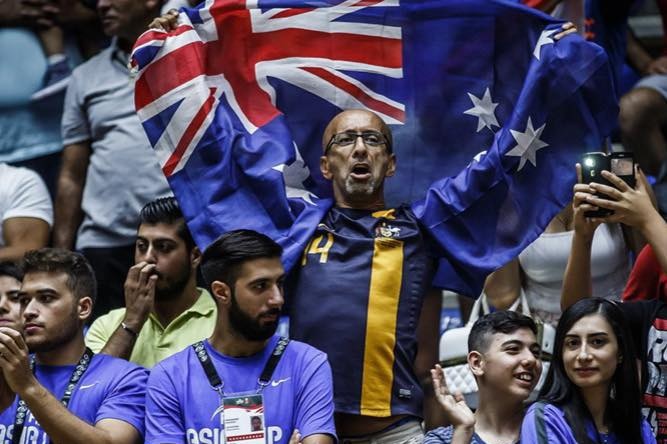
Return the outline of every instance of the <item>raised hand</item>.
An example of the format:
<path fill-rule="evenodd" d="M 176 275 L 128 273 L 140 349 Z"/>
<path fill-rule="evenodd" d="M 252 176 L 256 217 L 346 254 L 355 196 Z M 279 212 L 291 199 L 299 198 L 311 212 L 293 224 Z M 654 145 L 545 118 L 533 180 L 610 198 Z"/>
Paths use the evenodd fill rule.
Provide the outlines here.
<path fill-rule="evenodd" d="M 30 368 L 29 355 L 28 348 L 20 332 L 14 329 L 7 327 L 0 327 L 0 368 L 6 384 L 5 392 L 7 388 L 12 392 L 21 395 L 24 391 L 28 389 L 36 383 L 33 373 Z M 7 393 L 0 392 L 0 398 L 11 396 Z"/>
<path fill-rule="evenodd" d="M 124 286 L 126 312 L 124 321 L 126 325 L 136 332 L 140 331 L 153 308 L 155 296 L 155 288 L 158 277 L 155 264 L 151 264 L 147 262 L 141 262 L 130 268 Z"/>
<path fill-rule="evenodd" d="M 168 32 L 173 30 L 177 28 L 178 22 L 179 11 L 175 9 L 172 9 L 167 12 L 159 17 L 155 18 L 149 25 L 149 29 L 155 29 L 162 30 Z"/>
<path fill-rule="evenodd" d="M 619 222 L 637 228 L 641 231 L 656 217 L 657 213 L 650 196 L 648 183 L 643 173 L 637 168 L 635 172 L 636 185 L 634 189 L 624 181 L 614 174 L 608 171 L 602 171 L 602 176 L 614 186 L 609 186 L 597 183 L 591 183 L 590 187 L 596 192 L 606 194 L 610 199 L 603 199 L 592 195 L 585 198 L 589 204 L 599 207 L 613 210 L 615 214 L 599 219 L 605 222 Z"/>
<path fill-rule="evenodd" d="M 589 241 L 592 240 L 596 228 L 601 224 L 601 220 L 590 218 L 585 216 L 585 212 L 598 210 L 598 208 L 587 201 L 587 198 L 595 195 L 595 190 L 588 184 L 582 183 L 582 174 L 581 165 L 577 162 L 576 167 L 578 183 L 574 185 L 573 192 L 573 214 L 574 232 Z"/>
<path fill-rule="evenodd" d="M 472 430 L 475 423 L 475 418 L 473 413 L 465 402 L 463 395 L 459 392 L 452 394 L 450 393 L 445 380 L 444 372 L 440 365 L 437 363 L 431 372 L 432 383 L 436 397 L 443 410 L 448 421 L 456 428 L 466 428 Z"/>

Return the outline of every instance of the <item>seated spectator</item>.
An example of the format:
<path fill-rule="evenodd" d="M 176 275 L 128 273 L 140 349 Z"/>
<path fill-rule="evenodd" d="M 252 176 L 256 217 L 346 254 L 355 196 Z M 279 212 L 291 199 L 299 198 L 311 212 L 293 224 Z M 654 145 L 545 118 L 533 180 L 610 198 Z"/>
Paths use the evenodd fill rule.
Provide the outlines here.
<path fill-rule="evenodd" d="M 83 325 L 90 315 L 95 295 L 95 280 L 90 266 L 80 254 L 55 249 L 42 249 L 27 253 L 24 259 L 24 277 L 19 295 L 24 327 L 24 334 L 8 325 L 0 325 L 0 366 L 2 383 L 0 393 L 0 441 L 18 443 L 54 442 L 71 444 L 98 443 L 121 444 L 139 443 L 143 434 L 144 406 L 146 371 L 138 366 L 110 356 L 95 355 L 84 346 Z M 17 313 L 16 305 L 10 313 Z"/>
<path fill-rule="evenodd" d="M 53 222 L 53 210 L 50 196 L 41 178 L 34 172 L 25 168 L 16 168 L 0 162 L 0 218 L 2 222 L 0 226 L 0 260 L 19 261 L 28 250 L 45 247 L 49 241 L 50 233 L 50 228 Z"/>
<path fill-rule="evenodd" d="M 129 271 L 125 284 L 125 294 L 126 308 L 117 309 L 97 319 L 91 326 L 86 336 L 86 343 L 94 351 L 126 359 L 148 368 L 186 347 L 211 335 L 215 326 L 216 316 L 216 305 L 207 290 L 196 287 L 196 276 L 201 257 L 201 253 L 194 243 L 175 197 L 157 199 L 142 208 L 135 247 L 135 264 Z"/>
<path fill-rule="evenodd" d="M 528 317 L 513 311 L 498 311 L 479 318 L 472 327 L 468 340 L 468 363 L 478 385 L 479 406 L 473 415 L 460 394 L 450 394 L 446 386 L 442 369 L 438 365 L 431 371 L 435 393 L 446 417 L 452 425 L 432 430 L 425 435 L 424 444 L 482 444 L 496 442 L 510 443 L 517 441 L 527 399 L 540 378 L 542 364 L 539 357 L 541 350 L 536 338 L 537 330 L 535 322 Z"/>
<path fill-rule="evenodd" d="M 114 39 L 112 45 L 74 70 L 66 95 L 62 123 L 64 149 L 55 208 L 54 246 L 82 251 L 94 269 L 100 290 L 98 303 L 93 314 L 93 319 L 124 304 L 123 284 L 127 271 L 133 265 L 134 245 L 139 212 L 146 203 L 169 194 L 169 187 L 134 109 L 134 87 L 129 78 L 128 60 L 132 44 L 159 12 L 162 1 L 100 0 L 97 5 L 105 33 Z"/>
<path fill-rule="evenodd" d="M 284 271 L 280 259 L 282 250 L 279 245 L 264 235 L 248 230 L 238 230 L 223 235 L 203 252 L 202 271 L 218 307 L 218 319 L 212 336 L 159 363 L 151 372 L 147 392 L 146 444 L 198 442 L 224 435 L 229 443 L 237 435 L 250 434 L 252 430 L 251 416 L 263 416 L 263 429 L 252 436 L 271 444 L 287 444 L 296 428 L 303 438 L 294 438 L 306 444 L 316 443 L 331 444 L 335 441 L 333 394 L 331 370 L 325 354 L 303 343 L 286 340 L 275 335 L 283 300 Z M 236 418 L 225 405 L 242 405 L 253 412 L 229 426 Z"/>
<path fill-rule="evenodd" d="M 618 304 L 601 298 L 594 298 L 578 302 L 565 310 L 557 328 L 553 356 L 547 377 L 537 402 L 528 409 L 521 428 L 520 444 L 560 444 L 591 443 L 650 444 L 656 442 L 649 425 L 642 416 L 641 410 L 639 384 L 636 366 L 636 357 L 631 340 L 631 333 Z"/>
<path fill-rule="evenodd" d="M 615 175 L 607 171 L 602 171 L 602 176 L 612 183 L 613 187 L 599 184 L 576 184 L 574 202 L 575 217 L 578 221 L 576 225 L 573 247 L 564 278 L 563 294 L 561 301 L 562 307 L 566 308 L 580 300 L 589 297 L 591 293 L 590 274 L 590 244 L 588 240 L 597 226 L 602 222 L 620 222 L 634 227 L 644 236 L 651 247 L 663 271 L 667 269 L 667 225 L 655 208 L 651 199 L 649 186 L 643 174 L 638 168 L 635 175 L 636 187 L 632 188 Z M 653 299 L 648 301 L 628 302 L 619 305 L 633 332 L 634 346 L 641 362 L 641 378 L 644 397 L 643 406 L 659 444 L 667 443 L 667 411 L 665 400 L 667 396 L 667 357 L 664 352 L 667 335 L 667 306 L 662 299 Z M 602 208 L 613 210 L 614 214 L 602 219 L 586 219 L 583 212 Z M 596 192 L 606 194 L 610 199 L 603 199 L 595 196 Z"/>

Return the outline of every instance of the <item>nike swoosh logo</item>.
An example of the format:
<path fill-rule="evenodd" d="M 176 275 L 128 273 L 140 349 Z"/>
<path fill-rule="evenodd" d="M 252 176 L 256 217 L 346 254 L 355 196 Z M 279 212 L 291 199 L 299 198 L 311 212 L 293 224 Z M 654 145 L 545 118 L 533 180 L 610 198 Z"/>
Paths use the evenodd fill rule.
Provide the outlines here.
<path fill-rule="evenodd" d="M 92 387 L 98 384 L 99 383 L 98 381 L 91 384 L 83 385 L 79 387 L 79 390 L 84 390 Z"/>
<path fill-rule="evenodd" d="M 277 380 L 279 381 L 274 380 L 271 382 L 271 386 L 274 387 L 276 387 L 282 383 L 287 381 L 291 378 L 289 376 L 288 378 Z"/>

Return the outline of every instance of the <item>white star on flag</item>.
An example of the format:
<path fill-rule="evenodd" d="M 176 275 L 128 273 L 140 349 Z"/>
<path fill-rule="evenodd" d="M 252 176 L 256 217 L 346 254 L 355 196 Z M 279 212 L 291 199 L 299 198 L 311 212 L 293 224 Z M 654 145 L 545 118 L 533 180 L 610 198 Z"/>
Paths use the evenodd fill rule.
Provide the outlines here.
<path fill-rule="evenodd" d="M 488 86 L 482 98 L 481 99 L 470 93 L 467 93 L 474 106 L 463 113 L 477 117 L 479 118 L 478 123 L 477 132 L 479 132 L 485 127 L 486 127 L 493 131 L 492 126 L 500 127 L 494 113 L 495 109 L 498 105 L 498 103 L 494 103 L 493 104 Z"/>
<path fill-rule="evenodd" d="M 511 133 L 518 145 L 504 155 L 511 156 L 521 157 L 517 171 L 521 171 L 527 160 L 535 166 L 536 166 L 536 154 L 538 150 L 550 145 L 539 139 L 545 127 L 546 123 L 536 130 L 534 129 L 531 118 L 529 116 L 527 123 L 526 129 L 524 133 L 514 130 L 510 130 Z"/>
<path fill-rule="evenodd" d="M 559 32 L 558 30 L 544 30 L 540 35 L 534 49 L 533 54 L 537 60 L 540 60 L 541 50 L 542 46 L 549 44 L 553 44 L 554 42 L 553 35 Z"/>
<path fill-rule="evenodd" d="M 303 182 L 310 177 L 310 173 L 295 143 L 294 146 L 296 158 L 290 165 L 282 164 L 273 167 L 271 168 L 282 173 L 285 184 L 286 193 L 288 198 L 300 198 L 312 205 L 315 205 L 311 197 L 318 197 L 306 189 L 304 188 Z"/>

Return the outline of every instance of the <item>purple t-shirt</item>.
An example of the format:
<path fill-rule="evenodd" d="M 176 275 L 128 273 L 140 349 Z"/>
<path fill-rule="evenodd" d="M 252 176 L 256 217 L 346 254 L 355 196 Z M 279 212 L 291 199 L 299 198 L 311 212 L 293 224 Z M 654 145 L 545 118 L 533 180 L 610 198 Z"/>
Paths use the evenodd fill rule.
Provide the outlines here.
<path fill-rule="evenodd" d="M 94 355 L 87 370 L 77 384 L 67 409 L 79 418 L 92 425 L 104 419 L 114 419 L 123 421 L 135 427 L 141 436 L 144 432 L 145 390 L 148 374 L 147 370 L 127 361 L 105 355 Z M 36 379 L 60 401 L 76 365 L 56 366 L 36 365 L 35 371 Z M 12 444 L 12 433 L 18 402 L 18 397 L 12 405 L 0 414 L 0 444 Z M 40 444 L 48 442 L 46 434 L 30 412 L 24 425 L 22 444 Z"/>
<path fill-rule="evenodd" d="M 224 444 L 221 431 L 220 400 L 218 394 L 212 388 L 192 347 L 188 348 L 164 360 L 152 369 L 148 384 L 146 402 L 146 444 L 201 443 Z M 262 390 L 267 438 L 267 444 L 286 444 L 296 427 L 304 437 L 314 434 L 328 434 L 335 437 L 335 429 L 333 421 L 333 394 L 331 370 L 325 354 L 309 345 L 291 340 L 272 375 L 271 382 Z M 274 335 L 262 352 L 243 358 L 235 358 L 224 355 L 214 350 L 206 340 L 205 347 L 224 385 L 224 396 L 257 390 L 259 377 L 279 338 Z"/>
<path fill-rule="evenodd" d="M 520 444 L 578 444 L 566 419 L 564 411 L 552 404 L 537 402 L 530 406 L 523 420 L 520 437 Z M 655 444 L 656 442 L 649 425 L 645 420 L 643 420 L 641 433 L 643 442 L 638 444 Z M 612 433 L 605 435 L 600 435 L 603 443 L 610 444 L 620 444 L 616 436 Z M 587 427 L 589 436 L 597 443 L 597 437 L 593 426 Z"/>

